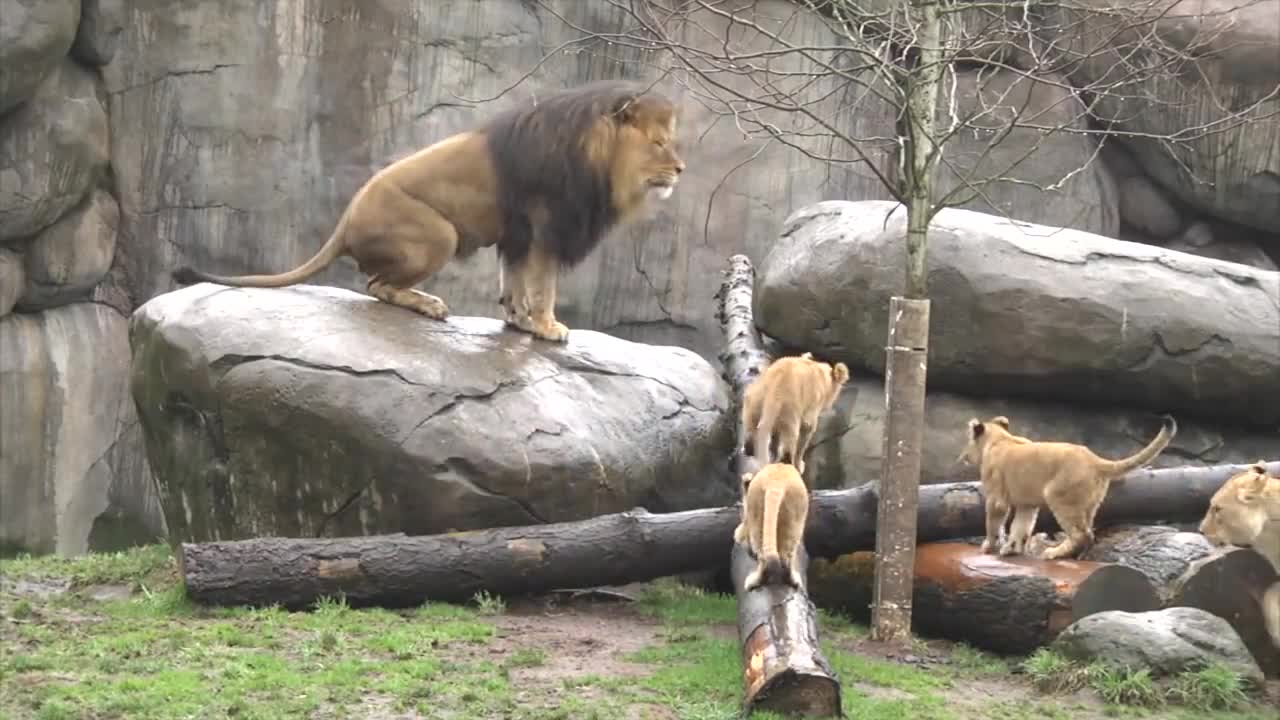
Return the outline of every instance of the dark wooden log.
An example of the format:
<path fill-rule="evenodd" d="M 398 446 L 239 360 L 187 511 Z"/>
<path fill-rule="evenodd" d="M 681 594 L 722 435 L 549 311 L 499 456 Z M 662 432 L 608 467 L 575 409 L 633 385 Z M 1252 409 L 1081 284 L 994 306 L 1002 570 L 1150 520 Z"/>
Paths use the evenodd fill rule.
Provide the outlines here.
<path fill-rule="evenodd" d="M 481 590 L 507 595 L 642 581 L 702 569 L 727 567 L 740 506 L 663 514 L 635 511 L 602 516 L 581 521 L 427 536 L 389 535 L 339 539 L 273 538 L 181 544 L 178 551 L 188 595 L 196 602 L 215 605 L 261 605 L 308 606 L 321 597 L 344 593 L 353 604 L 416 605 L 426 600 L 461 601 Z M 1113 485 L 1095 523 L 1100 528 L 1125 523 L 1199 521 L 1213 492 L 1228 478 L 1248 467 L 1247 463 L 1206 467 L 1133 471 L 1125 482 Z M 830 558 L 875 547 L 874 528 L 877 500 L 874 486 L 864 485 L 853 489 L 813 492 L 805 545 L 811 558 Z M 918 541 L 926 542 L 974 536 L 984 532 L 981 492 L 976 482 L 921 486 Z M 1268 464 L 1270 473 L 1280 473 L 1279 461 Z"/>
<path fill-rule="evenodd" d="M 1271 584 L 1280 580 L 1280 575 L 1265 557 L 1250 548 L 1215 548 L 1213 552 L 1191 563 L 1174 585 L 1170 605 L 1201 608 L 1228 621 L 1240 636 L 1266 676 L 1280 678 L 1280 649 L 1273 644 L 1266 630 L 1261 607 L 1262 595 Z"/>
<path fill-rule="evenodd" d="M 1121 525 L 1096 531 L 1094 544 L 1079 557 L 1083 560 L 1117 564 L 1133 568 L 1146 576 L 1152 583 L 1161 601 L 1162 606 L 1166 606 L 1172 598 L 1175 584 L 1193 562 L 1212 553 L 1215 548 L 1201 533 L 1183 531 L 1169 525 Z"/>
<path fill-rule="evenodd" d="M 731 561 L 733 583 L 737 589 L 738 625 L 743 666 L 743 709 L 746 714 L 760 710 L 805 717 L 840 717 L 841 688 L 831 667 L 819 650 L 815 608 L 804 591 L 787 587 L 769 586 L 747 593 L 741 590 L 746 577 L 755 567 L 755 561 L 744 546 L 734 543 Z M 802 548 L 802 568 L 808 564 Z"/>
<path fill-rule="evenodd" d="M 1158 609 L 1160 602 L 1150 581 L 1139 571 L 1121 565 L 1082 561 L 1048 561 L 1026 556 L 1001 557 L 982 553 L 977 544 L 941 542 L 918 545 L 914 567 L 912 628 L 923 635 L 964 642 L 996 653 L 1025 654 L 1050 642 L 1064 627 L 1083 617 L 1106 610 L 1141 611 Z M 872 594 L 874 567 L 873 553 L 857 552 L 829 561 L 815 560 L 810 567 L 810 593 L 820 605 L 839 607 L 855 617 L 865 617 Z"/>
<path fill-rule="evenodd" d="M 756 565 L 744 544 L 732 543 L 731 575 L 737 599 L 739 632 L 744 672 L 742 708 L 746 716 L 759 709 L 801 717 L 841 717 L 841 685 L 820 650 L 815 609 L 804 589 L 767 584 L 749 592 L 743 590 L 745 579 Z M 770 359 L 762 347 L 753 319 L 752 304 L 754 268 L 745 254 L 732 256 L 717 298 L 720 302 L 719 318 L 725 333 L 725 346 L 719 357 L 736 400 L 735 408 L 740 408 L 745 387 L 763 371 Z M 744 456 L 742 429 L 739 422 L 733 465 L 737 474 L 756 470 L 754 459 Z M 807 575 L 808 557 L 803 553 L 798 569 L 802 579 Z"/>

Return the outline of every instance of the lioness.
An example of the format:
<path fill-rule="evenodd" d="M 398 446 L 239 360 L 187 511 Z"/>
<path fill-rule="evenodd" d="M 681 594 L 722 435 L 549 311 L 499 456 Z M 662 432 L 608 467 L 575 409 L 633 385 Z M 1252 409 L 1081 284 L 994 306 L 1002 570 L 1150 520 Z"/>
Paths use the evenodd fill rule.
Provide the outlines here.
<path fill-rule="evenodd" d="M 580 264 L 611 230 L 640 217 L 651 199 L 669 199 L 685 166 L 675 147 L 678 111 L 665 96 L 628 81 L 603 81 L 561 91 L 498 114 L 479 127 L 450 136 L 380 170 L 355 193 L 328 240 L 314 257 L 295 269 L 278 275 L 218 276 L 183 266 L 172 273 L 177 283 L 204 281 L 242 287 L 279 287 L 304 282 L 341 256 L 350 256 L 367 277 L 369 295 L 438 320 L 446 318 L 449 309 L 440 297 L 414 289 L 455 257 L 464 258 L 496 243 L 500 261 L 499 297 L 509 325 L 550 341 L 565 342 L 569 331 L 554 315 L 558 267 Z"/>
<path fill-rule="evenodd" d="M 1132 456 L 1119 460 L 1102 459 L 1083 445 L 1061 442 L 1038 442 L 1012 434 L 1008 419 L 1002 415 L 981 423 L 976 417 L 968 421 L 968 442 L 958 459 L 977 465 L 986 505 L 986 537 L 981 545 L 984 552 L 995 552 L 1002 529 L 1010 514 L 1014 514 L 1007 539 L 999 548 L 999 555 L 1023 553 L 1042 504 L 1047 506 L 1067 535 L 1062 541 L 1044 551 L 1042 558 L 1051 559 L 1071 556 L 1092 544 L 1094 519 L 1112 481 L 1154 459 L 1176 435 L 1177 425 L 1172 416 L 1164 415 L 1162 429 L 1147 446 Z"/>
<path fill-rule="evenodd" d="M 1227 480 L 1211 499 L 1209 507 L 1199 526 L 1199 531 L 1212 543 L 1219 546 L 1230 545 L 1251 548 L 1268 559 L 1280 573 L 1280 479 L 1269 475 L 1264 464 L 1260 461 L 1245 471 Z M 1272 583 L 1260 600 L 1268 632 L 1276 646 L 1280 648 L 1280 580 Z"/>

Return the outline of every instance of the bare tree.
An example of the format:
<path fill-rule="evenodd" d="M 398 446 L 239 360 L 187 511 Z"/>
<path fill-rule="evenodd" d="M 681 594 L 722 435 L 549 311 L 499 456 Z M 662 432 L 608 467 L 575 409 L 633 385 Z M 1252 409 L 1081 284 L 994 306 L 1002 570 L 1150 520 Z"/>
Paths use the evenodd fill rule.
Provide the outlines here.
<path fill-rule="evenodd" d="M 1083 178 L 1110 137 L 1157 144 L 1194 177 L 1186 156 L 1197 143 L 1276 113 L 1280 84 L 1252 97 L 1220 100 L 1214 84 L 1237 47 L 1238 19 L 1271 0 L 704 0 L 597 0 L 623 20 L 621 31 L 606 32 L 574 24 L 562 0 L 536 0 L 540 7 L 580 32 L 577 48 L 601 53 L 640 52 L 711 112 L 735 125 L 742 133 L 872 177 L 906 209 L 906 261 L 903 296 L 891 298 L 885 378 L 887 408 L 877 530 L 877 561 L 873 632 L 883 640 L 903 640 L 909 632 L 925 389 L 929 313 L 927 261 L 929 221 L 944 207 L 965 205 L 1005 214 L 998 196 L 1009 188 L 1034 188 L 1051 197 Z M 1156 131 L 1134 120 L 1152 112 L 1170 114 L 1189 91 L 1218 101 L 1211 119 Z M 1084 150 L 1074 164 L 1054 165 L 1051 177 L 1037 171 L 1037 155 L 1051 138 L 1078 137 Z M 826 36 L 800 30 L 798 18 L 822 23 Z M 859 117 L 883 118 L 887 123 L 860 123 Z"/>

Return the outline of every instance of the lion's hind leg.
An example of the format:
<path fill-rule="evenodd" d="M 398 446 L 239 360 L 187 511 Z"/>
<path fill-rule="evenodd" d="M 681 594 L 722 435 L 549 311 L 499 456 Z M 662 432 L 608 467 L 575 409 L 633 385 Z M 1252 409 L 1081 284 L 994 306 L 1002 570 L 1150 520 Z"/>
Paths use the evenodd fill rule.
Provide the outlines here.
<path fill-rule="evenodd" d="M 455 256 L 458 240 L 457 229 L 432 207 L 397 191 L 381 193 L 365 212 L 383 212 L 389 219 L 377 224 L 379 232 L 352 239 L 349 243 L 350 253 L 362 272 L 370 276 L 367 285 L 369 294 L 382 301 L 409 309 L 436 320 L 444 320 L 449 312 L 446 304 L 441 298 L 414 288 L 444 267 Z"/>
<path fill-rule="evenodd" d="M 1039 507 L 1034 505 L 1021 505 L 1013 507 L 1013 519 L 1010 525 L 1007 538 L 999 550 L 999 555 L 1004 556 L 1019 554 L 1025 554 L 1026 544 L 1038 517 Z"/>

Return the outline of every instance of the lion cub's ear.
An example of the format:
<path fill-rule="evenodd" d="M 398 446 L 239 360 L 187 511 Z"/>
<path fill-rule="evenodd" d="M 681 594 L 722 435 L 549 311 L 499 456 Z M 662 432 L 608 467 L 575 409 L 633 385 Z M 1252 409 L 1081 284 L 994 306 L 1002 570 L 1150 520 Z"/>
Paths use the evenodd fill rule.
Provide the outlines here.
<path fill-rule="evenodd" d="M 1000 426 L 1006 430 L 1010 430 L 1010 422 L 1007 417 L 1002 415 L 1003 416 L 996 416 L 989 421 Z"/>
<path fill-rule="evenodd" d="M 1267 476 L 1267 470 L 1265 466 L 1265 461 L 1259 460 L 1249 468 L 1249 471 L 1258 475 L 1263 476 Z"/>
<path fill-rule="evenodd" d="M 968 422 L 968 427 L 972 437 L 977 438 L 983 434 L 985 428 L 982 422 L 976 418 L 971 418 Z"/>

